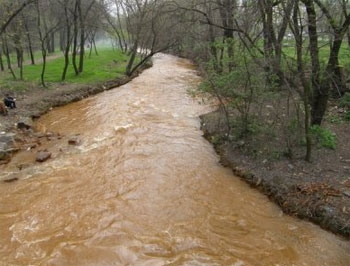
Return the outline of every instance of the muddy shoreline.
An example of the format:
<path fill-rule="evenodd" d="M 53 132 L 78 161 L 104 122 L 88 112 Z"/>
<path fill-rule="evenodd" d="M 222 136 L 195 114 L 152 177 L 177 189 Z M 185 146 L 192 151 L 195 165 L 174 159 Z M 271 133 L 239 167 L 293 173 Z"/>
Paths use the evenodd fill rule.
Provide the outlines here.
<path fill-rule="evenodd" d="M 7 116 L 1 116 L 0 131 L 9 131 L 14 132 L 17 128 L 17 124 L 20 122 L 30 123 L 30 120 L 34 120 L 52 109 L 52 108 L 62 106 L 88 97 L 102 92 L 108 90 L 118 87 L 127 83 L 131 80 L 139 75 L 143 70 L 136 72 L 131 76 L 126 76 L 104 82 L 100 84 L 92 85 L 66 84 L 61 84 L 54 86 L 57 88 L 50 88 L 46 89 L 42 88 L 37 88 L 22 92 L 11 92 L 17 100 L 17 109 L 10 109 Z M 5 94 L 8 90 L 0 90 L 1 95 Z"/>
<path fill-rule="evenodd" d="M 43 88 L 39 87 L 31 88 L 25 91 L 14 91 L 3 89 L 0 90 L 0 96 L 9 93 L 16 98 L 17 104 L 17 108 L 13 109 L 8 109 L 8 115 L 0 115 L 0 166 L 9 163 L 16 152 L 30 148 L 32 146 L 40 146 L 41 141 L 43 136 L 33 128 L 34 121 L 44 114 L 56 107 L 62 106 L 97 94 L 107 90 L 114 89 L 127 83 L 140 74 L 144 70 L 153 64 L 148 63 L 141 69 L 130 76 L 125 76 L 100 83 L 91 85 L 71 84 L 56 84 L 52 85 L 48 88 Z M 50 139 L 52 134 L 49 131 L 46 138 Z M 10 182 L 7 179 L 3 182 Z M 11 182 L 16 180 L 9 179 Z M 23 166 L 17 166 L 20 168 Z"/>
<path fill-rule="evenodd" d="M 313 222 L 326 230 L 350 240 L 350 186 L 348 170 L 348 166 L 342 166 L 339 162 L 337 165 L 333 165 L 334 169 L 327 169 L 327 165 L 323 162 L 329 158 L 327 153 L 321 156 L 322 151 L 315 151 L 321 155 L 315 154 L 317 158 L 312 164 L 306 162 L 301 158 L 297 158 L 293 160 L 285 158 L 281 158 L 275 161 L 263 160 L 259 160 L 244 152 L 241 146 L 245 142 L 240 143 L 226 142 L 228 141 L 218 142 L 217 139 L 223 138 L 223 132 L 221 132 L 218 124 L 217 111 L 201 116 L 201 123 L 205 138 L 212 143 L 221 160 L 221 164 L 232 169 L 234 175 L 239 177 L 251 186 L 266 195 L 282 209 L 284 213 Z M 341 172 L 335 168 L 343 168 Z M 348 161 L 346 160 L 343 165 L 347 165 Z"/>

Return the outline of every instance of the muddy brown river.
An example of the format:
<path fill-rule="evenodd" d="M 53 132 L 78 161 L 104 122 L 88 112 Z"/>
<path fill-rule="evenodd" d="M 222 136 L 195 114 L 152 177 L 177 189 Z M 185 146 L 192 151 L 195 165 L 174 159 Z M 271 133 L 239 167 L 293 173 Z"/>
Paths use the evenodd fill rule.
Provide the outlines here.
<path fill-rule="evenodd" d="M 202 136 L 198 116 L 213 108 L 190 97 L 185 91 L 198 84 L 199 78 L 189 61 L 166 55 L 159 55 L 154 58 L 154 66 L 146 71 L 127 85 L 63 107 L 54 109 L 39 120 L 36 124 L 41 131 L 60 133 L 62 137 L 43 145 L 52 153 L 52 158 L 46 162 L 33 164 L 19 170 L 17 165 L 33 159 L 31 151 L 21 153 L 15 156 L 10 164 L 2 168 L 0 178 L 16 175 L 20 180 L 10 183 L 0 182 L 0 265 L 203 265 L 316 265 L 350 265 L 350 246 L 348 242 L 309 223 L 284 215 L 279 208 L 258 192 L 245 184 L 218 163 L 218 158 L 212 147 Z M 81 141 L 80 145 L 68 145 L 67 140 L 75 135 Z"/>

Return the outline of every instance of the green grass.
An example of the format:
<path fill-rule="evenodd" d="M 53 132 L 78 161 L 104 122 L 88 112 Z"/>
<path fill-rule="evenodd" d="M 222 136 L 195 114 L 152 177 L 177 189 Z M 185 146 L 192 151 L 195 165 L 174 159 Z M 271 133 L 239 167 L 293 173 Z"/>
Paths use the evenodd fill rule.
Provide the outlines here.
<path fill-rule="evenodd" d="M 84 71 L 78 75 L 75 75 L 74 69 L 70 58 L 70 62 L 67 73 L 66 78 L 64 82 L 71 83 L 78 83 L 82 84 L 91 83 L 96 83 L 119 77 L 124 75 L 126 65 L 128 57 L 119 50 L 114 50 L 111 48 L 104 48 L 99 50 L 98 51 L 98 55 L 92 52 L 91 58 L 87 51 L 84 61 Z M 10 73 L 1 73 L 0 87 L 7 87 L 20 90 L 23 86 L 25 87 L 29 85 L 40 84 L 40 77 L 42 69 L 42 63 L 34 65 L 25 65 L 23 69 L 23 75 L 24 81 L 14 81 Z M 62 53 L 59 53 L 60 57 L 55 59 L 51 59 L 48 57 L 45 74 L 45 83 L 54 83 L 61 82 L 61 78 L 64 64 L 64 59 Z M 15 69 L 16 76 L 19 78 L 19 69 Z"/>
<path fill-rule="evenodd" d="M 350 67 L 350 49 L 347 43 L 344 41 L 341 47 L 339 54 L 339 61 L 340 65 L 345 66 L 348 68 Z M 319 55 L 320 63 L 324 65 L 326 65 L 328 62 L 330 50 L 329 43 L 320 41 L 319 44 Z M 294 42 L 289 40 L 285 43 L 288 44 L 283 46 L 283 52 L 287 57 L 296 59 L 296 53 L 294 45 L 295 45 Z M 308 48 L 308 42 L 306 42 L 305 41 L 303 50 L 304 54 L 304 60 L 309 61 L 310 61 L 309 55 L 310 56 Z"/>

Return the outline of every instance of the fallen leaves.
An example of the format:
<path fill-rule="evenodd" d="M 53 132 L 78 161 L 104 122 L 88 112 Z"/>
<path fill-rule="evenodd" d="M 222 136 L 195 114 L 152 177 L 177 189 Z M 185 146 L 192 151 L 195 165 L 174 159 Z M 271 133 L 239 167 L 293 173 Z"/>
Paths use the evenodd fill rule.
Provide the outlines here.
<path fill-rule="evenodd" d="M 324 196 L 333 196 L 338 197 L 342 195 L 342 192 L 339 190 L 334 188 L 327 183 L 325 182 L 311 182 L 313 183 L 302 184 L 297 185 L 297 189 L 300 193 L 309 195 L 314 194 L 320 194 Z"/>

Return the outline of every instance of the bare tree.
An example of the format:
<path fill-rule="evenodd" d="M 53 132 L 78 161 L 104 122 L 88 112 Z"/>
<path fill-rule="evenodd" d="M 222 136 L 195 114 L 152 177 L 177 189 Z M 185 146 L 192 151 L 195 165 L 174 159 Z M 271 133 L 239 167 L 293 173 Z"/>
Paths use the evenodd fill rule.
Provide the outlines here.
<path fill-rule="evenodd" d="M 322 1 L 318 0 L 300 0 L 305 6 L 308 19 L 308 27 L 310 46 L 309 45 L 312 67 L 312 93 L 313 91 L 311 106 L 311 123 L 314 125 L 321 125 L 326 110 L 332 84 L 339 88 L 342 82 L 339 67 L 339 53 L 343 39 L 350 25 L 350 15 L 345 16 L 343 21 L 338 22 L 331 14 Z M 330 43 L 330 51 L 328 59 L 328 62 L 324 71 L 321 68 L 319 52 L 317 22 L 317 13 L 315 5 L 319 7 L 321 11 L 326 17 L 328 22 L 332 29 L 333 39 Z"/>
<path fill-rule="evenodd" d="M 11 9 L 9 14 L 8 12 L 8 14 L 2 22 L 2 24 L 0 28 L 0 35 L 3 34 L 6 29 L 13 19 L 14 19 L 29 5 L 35 2 L 37 0 L 27 0 L 25 1 L 21 1 L 19 4 L 17 0 L 16 2 L 18 3 L 12 3 L 15 1 L 11 1 Z"/>
<path fill-rule="evenodd" d="M 46 87 L 45 80 L 46 62 L 48 49 L 47 44 L 47 40 L 52 36 L 52 32 L 55 32 L 59 26 L 59 24 L 52 24 L 50 28 L 48 28 L 48 24 L 46 21 L 46 16 L 43 15 L 43 10 L 46 10 L 46 7 L 41 5 L 42 2 L 39 0 L 37 0 L 36 4 L 37 20 L 37 28 L 40 42 L 42 57 L 42 62 L 41 83 L 43 87 Z"/>
<path fill-rule="evenodd" d="M 151 58 L 154 54 L 172 48 L 178 41 L 178 36 L 176 33 L 179 25 L 173 16 L 176 11 L 173 4 L 168 1 L 156 0 L 151 1 L 133 0 L 124 0 L 120 1 L 113 1 L 109 3 L 112 4 L 123 14 L 118 16 L 117 21 L 110 23 L 114 32 L 118 37 L 120 46 L 128 48 L 129 60 L 126 69 L 126 74 L 130 75 Z M 118 25 L 122 20 L 126 28 L 122 31 L 121 25 Z M 127 31 L 127 36 L 123 31 Z"/>

